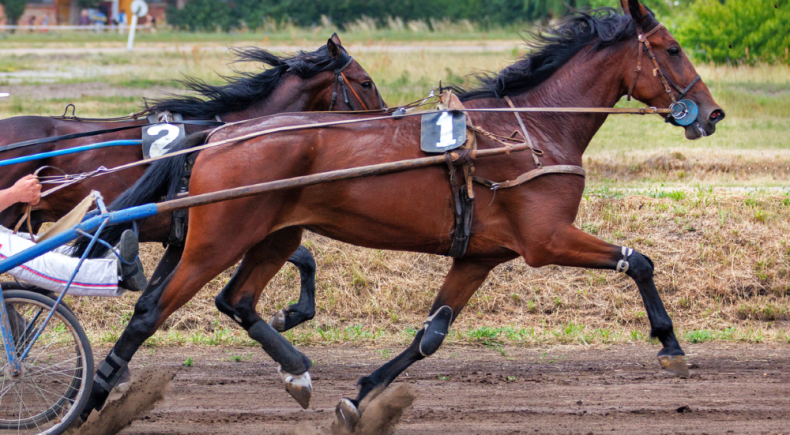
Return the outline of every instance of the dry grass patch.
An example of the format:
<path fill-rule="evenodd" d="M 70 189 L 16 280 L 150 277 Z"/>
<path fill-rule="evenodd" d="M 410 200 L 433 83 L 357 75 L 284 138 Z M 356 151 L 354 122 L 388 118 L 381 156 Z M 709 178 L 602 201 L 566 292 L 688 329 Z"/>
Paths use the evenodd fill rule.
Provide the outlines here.
<path fill-rule="evenodd" d="M 690 341 L 722 340 L 787 341 L 790 290 L 790 201 L 788 195 L 718 195 L 703 190 L 697 191 L 656 191 L 638 195 L 604 194 L 591 191 L 582 203 L 576 224 L 582 229 L 612 243 L 630 246 L 650 256 L 656 264 L 656 284 L 681 336 Z M 449 338 L 450 342 L 480 343 L 497 348 L 508 344 L 621 342 L 646 339 L 649 328 L 642 301 L 632 280 L 615 272 L 555 267 L 531 269 L 520 259 L 498 266 L 459 317 Z M 419 327 L 450 265 L 450 259 L 433 255 L 363 249 L 311 234 L 303 241 L 318 260 L 317 318 L 286 335 L 298 343 L 389 342 L 406 343 Z M 210 282 L 194 299 L 170 318 L 150 344 L 253 344 L 231 320 L 218 313 L 212 300 L 233 274 L 230 269 Z M 131 316 L 137 295 L 129 294 L 120 299 L 69 298 L 69 302 L 95 341 L 114 342 Z M 299 278 L 295 267 L 288 265 L 275 277 L 263 294 L 259 306 L 266 316 L 298 299 Z M 147 270 L 152 271 L 163 249 L 156 245 L 145 245 L 144 254 Z"/>
<path fill-rule="evenodd" d="M 787 187 L 787 181 L 790 177 L 790 151 L 784 149 L 768 150 L 720 150 L 714 153 L 709 150 L 691 149 L 670 149 L 659 151 L 637 151 L 593 154 L 585 158 L 585 168 L 588 172 L 589 180 L 593 185 L 609 185 L 616 186 L 626 182 L 631 186 L 648 185 L 661 183 L 682 186 L 696 185 L 725 186 L 729 185 L 766 187 L 770 186 Z"/>

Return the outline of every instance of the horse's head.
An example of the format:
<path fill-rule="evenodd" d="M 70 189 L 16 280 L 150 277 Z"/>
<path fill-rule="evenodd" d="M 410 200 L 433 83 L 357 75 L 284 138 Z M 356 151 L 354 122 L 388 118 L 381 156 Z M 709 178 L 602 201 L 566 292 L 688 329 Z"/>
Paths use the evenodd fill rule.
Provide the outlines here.
<path fill-rule="evenodd" d="M 338 35 L 334 33 L 328 41 L 326 47 L 331 57 L 338 59 L 342 58 L 348 60 L 339 68 L 334 70 L 333 87 L 326 92 L 330 100 L 329 110 L 368 110 L 383 109 L 387 107 L 381 97 L 375 84 L 370 76 L 361 65 L 346 52 Z"/>
<path fill-rule="evenodd" d="M 671 123 L 684 127 L 687 138 L 692 140 L 713 134 L 715 130 L 715 125 L 725 117 L 724 111 L 714 100 L 709 90 L 675 38 L 657 21 L 652 13 L 637 0 L 621 0 L 626 15 L 630 14 L 635 23 L 639 40 L 639 44 L 634 44 L 633 61 L 629 60 L 630 72 L 626 74 L 626 85 L 629 90 L 629 95 L 646 104 L 661 108 L 671 107 L 679 113 L 679 118 L 667 116 Z"/>

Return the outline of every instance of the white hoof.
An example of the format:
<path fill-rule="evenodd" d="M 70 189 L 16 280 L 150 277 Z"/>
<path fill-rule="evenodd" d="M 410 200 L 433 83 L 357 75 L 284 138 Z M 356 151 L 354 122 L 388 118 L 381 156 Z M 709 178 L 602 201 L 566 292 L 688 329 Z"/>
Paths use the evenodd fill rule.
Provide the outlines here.
<path fill-rule="evenodd" d="M 300 375 L 293 375 L 283 370 L 281 366 L 278 366 L 278 371 L 281 375 L 285 384 L 285 389 L 304 409 L 308 408 L 312 392 L 312 387 L 311 378 L 309 372 L 305 372 Z"/>
<path fill-rule="evenodd" d="M 281 332 L 285 332 L 286 320 L 286 313 L 285 308 L 275 313 L 269 323 L 276 331 Z"/>
<path fill-rule="evenodd" d="M 336 410 L 336 424 L 334 425 L 344 427 L 348 432 L 353 433 L 354 430 L 361 417 L 361 415 L 358 409 L 350 399 L 344 398 L 338 403 Z"/>

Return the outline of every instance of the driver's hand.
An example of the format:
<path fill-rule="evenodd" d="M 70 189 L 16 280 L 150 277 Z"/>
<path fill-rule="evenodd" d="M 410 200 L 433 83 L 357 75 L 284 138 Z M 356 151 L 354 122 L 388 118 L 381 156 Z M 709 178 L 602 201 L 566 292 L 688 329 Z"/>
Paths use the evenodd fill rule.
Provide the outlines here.
<path fill-rule="evenodd" d="M 11 189 L 14 195 L 14 199 L 18 202 L 29 203 L 32 205 L 37 205 L 40 201 L 42 188 L 36 176 L 31 174 L 24 177 L 16 182 Z"/>

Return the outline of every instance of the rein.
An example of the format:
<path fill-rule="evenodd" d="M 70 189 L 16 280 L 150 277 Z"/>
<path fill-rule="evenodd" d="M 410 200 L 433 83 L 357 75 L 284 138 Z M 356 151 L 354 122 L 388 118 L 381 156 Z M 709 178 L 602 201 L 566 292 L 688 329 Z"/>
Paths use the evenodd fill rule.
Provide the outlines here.
<path fill-rule="evenodd" d="M 147 165 L 157 161 L 185 154 L 189 154 L 207 149 L 247 140 L 266 135 L 277 133 L 360 123 L 365 122 L 424 115 L 424 111 L 403 113 L 396 109 L 392 114 L 338 121 L 333 121 L 311 124 L 302 124 L 286 126 L 263 130 L 232 138 L 166 154 L 158 157 L 133 162 L 113 168 L 101 167 L 93 171 L 85 173 L 70 175 L 73 179 L 69 183 L 58 186 L 42 193 L 43 198 L 56 191 L 86 179 L 108 174 L 143 165 Z M 508 108 L 458 109 L 458 111 L 468 113 L 545 113 L 589 113 L 642 115 L 657 114 L 671 114 L 672 110 L 652 107 L 640 108 L 595 108 L 573 107 L 530 107 L 528 108 Z M 221 129 L 233 125 L 250 122 L 272 117 L 277 115 L 268 115 L 268 116 L 226 124 L 210 133 L 209 137 Z M 367 112 L 307 112 L 302 114 L 322 113 L 368 115 L 372 113 L 382 113 L 381 109 Z M 483 133 L 492 136 L 496 135 Z"/>
<path fill-rule="evenodd" d="M 95 136 L 144 127 L 151 124 L 140 124 L 138 125 L 119 127 L 108 129 L 96 130 L 88 132 L 76 133 L 58 136 L 53 136 L 39 139 L 35 139 L 3 146 L 0 146 L 0 152 L 3 152 L 20 148 L 43 144 L 52 143 L 64 140 L 69 140 L 78 138 Z M 224 125 L 224 122 L 211 120 L 190 120 L 174 121 L 167 122 L 173 124 L 195 125 L 208 126 L 217 126 Z M 96 120 L 71 119 L 72 121 L 83 122 L 99 122 Z M 107 121 L 110 122 L 120 122 L 118 121 Z"/>

